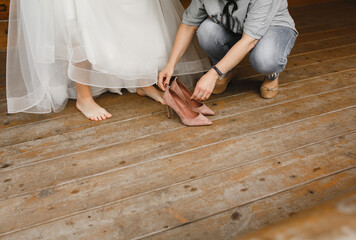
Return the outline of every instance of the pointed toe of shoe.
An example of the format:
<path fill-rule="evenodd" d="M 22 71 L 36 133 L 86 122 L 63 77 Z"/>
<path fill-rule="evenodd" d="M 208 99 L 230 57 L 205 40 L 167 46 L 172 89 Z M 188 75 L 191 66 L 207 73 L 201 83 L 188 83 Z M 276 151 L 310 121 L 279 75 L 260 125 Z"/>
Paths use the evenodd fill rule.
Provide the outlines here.
<path fill-rule="evenodd" d="M 201 114 L 200 113 L 197 117 L 186 122 L 184 124 L 188 126 L 207 126 L 212 125 L 212 122 L 207 118 L 203 115 Z"/>
<path fill-rule="evenodd" d="M 204 104 L 201 108 L 200 106 L 199 112 L 203 114 L 204 115 L 208 116 L 212 116 L 215 115 L 214 111 L 210 109 L 210 108 L 205 105 Z"/>
<path fill-rule="evenodd" d="M 184 125 L 189 126 L 207 126 L 212 125 L 212 122 L 207 118 L 204 115 L 200 114 L 198 116 L 192 119 L 181 119 Z"/>

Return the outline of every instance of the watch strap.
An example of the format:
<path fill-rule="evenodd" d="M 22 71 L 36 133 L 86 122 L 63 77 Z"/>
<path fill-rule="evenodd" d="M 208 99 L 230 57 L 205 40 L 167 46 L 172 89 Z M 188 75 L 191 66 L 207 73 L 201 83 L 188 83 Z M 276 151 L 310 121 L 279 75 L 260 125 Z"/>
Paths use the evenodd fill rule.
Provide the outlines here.
<path fill-rule="evenodd" d="M 227 74 L 224 74 L 214 65 L 212 68 L 217 72 L 219 76 L 219 80 L 220 80 L 226 77 Z"/>

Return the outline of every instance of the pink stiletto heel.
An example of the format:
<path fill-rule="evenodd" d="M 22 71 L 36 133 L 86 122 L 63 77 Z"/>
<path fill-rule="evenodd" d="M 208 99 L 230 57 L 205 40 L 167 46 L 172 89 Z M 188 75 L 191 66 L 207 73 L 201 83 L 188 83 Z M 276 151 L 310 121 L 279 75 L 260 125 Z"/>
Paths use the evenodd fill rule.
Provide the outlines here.
<path fill-rule="evenodd" d="M 205 126 L 210 125 L 213 123 L 203 115 L 200 113 L 195 111 L 174 91 L 169 87 L 168 87 L 163 96 L 167 106 L 167 114 L 168 118 L 171 118 L 173 114 L 171 112 L 171 108 L 178 115 L 184 125 L 188 126 Z"/>
<path fill-rule="evenodd" d="M 194 100 L 191 100 L 192 93 L 191 95 L 191 93 L 184 84 L 180 81 L 179 80 L 176 76 L 171 85 L 171 89 L 176 92 L 179 96 L 187 102 L 193 110 L 200 113 L 204 115 L 211 116 L 215 114 L 211 109 L 204 104 Z"/>

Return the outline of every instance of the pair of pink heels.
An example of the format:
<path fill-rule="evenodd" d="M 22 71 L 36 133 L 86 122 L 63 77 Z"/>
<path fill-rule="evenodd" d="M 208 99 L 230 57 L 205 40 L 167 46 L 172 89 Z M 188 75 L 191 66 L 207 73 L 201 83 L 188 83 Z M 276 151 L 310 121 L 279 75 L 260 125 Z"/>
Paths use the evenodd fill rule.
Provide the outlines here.
<path fill-rule="evenodd" d="M 190 92 L 182 82 L 178 80 L 178 77 L 176 77 L 171 84 L 165 92 L 163 97 L 167 105 L 167 110 L 168 118 L 171 118 L 173 114 L 172 110 L 177 113 L 183 124 L 187 126 L 205 126 L 212 125 L 212 122 L 207 118 L 203 115 L 210 115 L 208 116 L 214 115 L 214 112 L 208 107 L 204 104 L 191 99 L 192 94 Z"/>

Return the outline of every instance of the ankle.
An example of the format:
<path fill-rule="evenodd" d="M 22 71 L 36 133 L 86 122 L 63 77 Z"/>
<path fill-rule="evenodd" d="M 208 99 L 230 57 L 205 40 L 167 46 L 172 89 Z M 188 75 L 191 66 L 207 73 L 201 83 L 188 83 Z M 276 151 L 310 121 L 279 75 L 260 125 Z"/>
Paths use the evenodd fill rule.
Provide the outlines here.
<path fill-rule="evenodd" d="M 77 99 L 77 101 L 83 102 L 90 101 L 94 101 L 93 97 L 91 96 L 78 96 Z"/>
<path fill-rule="evenodd" d="M 83 105 L 91 103 L 95 103 L 94 99 L 91 97 L 78 97 L 76 103 L 76 104 Z"/>

